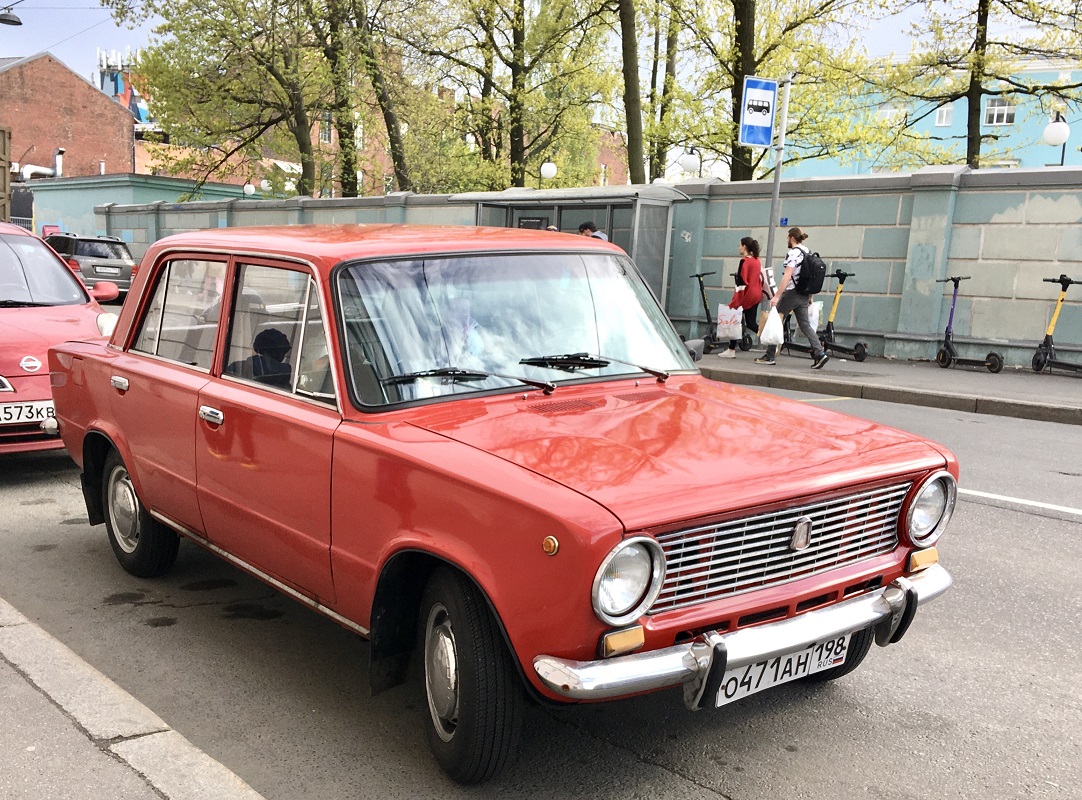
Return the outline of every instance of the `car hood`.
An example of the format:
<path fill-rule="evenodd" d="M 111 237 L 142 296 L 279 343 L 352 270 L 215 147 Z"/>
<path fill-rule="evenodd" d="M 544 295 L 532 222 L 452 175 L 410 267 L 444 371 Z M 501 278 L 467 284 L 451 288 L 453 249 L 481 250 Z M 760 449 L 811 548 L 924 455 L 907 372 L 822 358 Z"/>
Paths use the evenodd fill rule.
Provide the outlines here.
<path fill-rule="evenodd" d="M 562 387 L 550 398 L 536 395 L 468 400 L 412 410 L 411 421 L 418 426 L 491 453 L 580 492 L 608 508 L 631 530 L 725 512 L 944 465 L 947 459 L 935 446 L 920 437 L 816 406 L 699 378 L 671 378 L 667 385 L 605 384 L 603 392 L 598 386 Z"/>
<path fill-rule="evenodd" d="M 101 338 L 96 321 L 101 310 L 95 302 L 81 305 L 0 309 L 0 374 L 9 377 L 20 377 L 37 373 L 48 373 L 47 350 L 52 346 L 69 340 Z M 26 369 L 34 363 L 27 358 L 40 362 L 39 369 Z"/>

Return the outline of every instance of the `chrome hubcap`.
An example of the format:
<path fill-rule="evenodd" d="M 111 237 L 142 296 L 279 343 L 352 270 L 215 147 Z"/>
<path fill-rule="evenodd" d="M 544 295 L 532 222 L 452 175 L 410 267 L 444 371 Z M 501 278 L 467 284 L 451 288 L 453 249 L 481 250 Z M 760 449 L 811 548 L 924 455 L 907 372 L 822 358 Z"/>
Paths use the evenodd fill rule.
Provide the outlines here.
<path fill-rule="evenodd" d="M 446 742 L 451 740 L 457 727 L 458 707 L 458 676 L 456 642 L 448 613 L 443 604 L 435 604 L 429 612 L 425 640 L 425 679 L 428 704 L 434 726 L 441 739 Z"/>
<path fill-rule="evenodd" d="M 113 536 L 120 548 L 126 553 L 133 553 L 138 544 L 139 532 L 138 524 L 139 502 L 129 475 L 124 467 L 118 465 L 109 476 L 108 511 Z"/>

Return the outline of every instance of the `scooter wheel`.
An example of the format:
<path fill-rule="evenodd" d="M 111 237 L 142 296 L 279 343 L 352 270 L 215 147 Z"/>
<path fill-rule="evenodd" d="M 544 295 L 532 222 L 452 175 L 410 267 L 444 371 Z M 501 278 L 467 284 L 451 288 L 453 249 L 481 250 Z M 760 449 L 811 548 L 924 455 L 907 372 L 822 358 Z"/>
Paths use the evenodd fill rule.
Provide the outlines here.
<path fill-rule="evenodd" d="M 746 352 L 750 350 L 752 346 L 752 338 L 749 333 L 745 333 L 742 338 L 739 345 L 741 351 Z"/>
<path fill-rule="evenodd" d="M 951 366 L 954 360 L 949 351 L 945 348 L 941 348 L 937 351 L 936 358 L 936 363 L 942 368 L 947 368 Z"/>
<path fill-rule="evenodd" d="M 854 357 L 857 362 L 863 362 L 867 356 L 867 347 L 862 343 L 857 343 L 854 347 L 853 353 Z"/>
<path fill-rule="evenodd" d="M 1038 350 L 1031 359 L 1031 366 L 1034 372 L 1039 373 L 1044 369 L 1048 362 L 1048 355 L 1042 350 Z"/>
<path fill-rule="evenodd" d="M 1004 363 L 1001 355 L 993 351 L 988 353 L 985 360 L 987 369 L 993 374 L 997 374 L 1002 370 Z"/>

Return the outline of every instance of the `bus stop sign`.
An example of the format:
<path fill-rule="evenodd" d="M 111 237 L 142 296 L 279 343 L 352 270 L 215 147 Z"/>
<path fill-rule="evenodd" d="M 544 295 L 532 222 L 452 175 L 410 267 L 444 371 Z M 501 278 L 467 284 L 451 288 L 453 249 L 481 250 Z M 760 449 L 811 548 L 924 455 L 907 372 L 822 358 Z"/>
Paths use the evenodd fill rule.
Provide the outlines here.
<path fill-rule="evenodd" d="M 768 147 L 772 144 L 775 110 L 778 87 L 778 80 L 749 76 L 745 76 L 742 97 L 738 143 L 745 146 L 756 147 Z"/>

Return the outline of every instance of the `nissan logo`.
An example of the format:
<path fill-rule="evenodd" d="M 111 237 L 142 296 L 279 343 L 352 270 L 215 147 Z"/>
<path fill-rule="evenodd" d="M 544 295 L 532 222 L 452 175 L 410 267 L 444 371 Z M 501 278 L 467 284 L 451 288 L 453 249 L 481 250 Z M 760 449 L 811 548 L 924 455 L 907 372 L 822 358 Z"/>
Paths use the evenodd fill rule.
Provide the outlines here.
<path fill-rule="evenodd" d="M 789 545 L 792 550 L 799 551 L 806 549 L 810 545 L 812 526 L 812 519 L 806 515 L 797 520 L 790 539 Z"/>
<path fill-rule="evenodd" d="M 24 371 L 32 373 L 36 372 L 41 368 L 42 364 L 37 358 L 28 355 L 23 357 L 20 362 L 20 366 Z"/>

